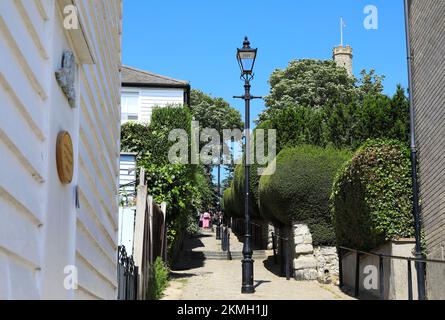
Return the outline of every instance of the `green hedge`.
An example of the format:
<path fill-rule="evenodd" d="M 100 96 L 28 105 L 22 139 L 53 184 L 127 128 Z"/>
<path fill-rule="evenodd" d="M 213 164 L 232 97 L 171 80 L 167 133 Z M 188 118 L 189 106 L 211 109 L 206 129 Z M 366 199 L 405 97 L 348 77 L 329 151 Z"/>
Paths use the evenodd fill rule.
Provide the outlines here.
<path fill-rule="evenodd" d="M 236 208 L 236 212 L 239 217 L 244 217 L 245 207 L 245 169 L 244 164 L 240 164 L 236 166 L 234 175 L 233 186 L 234 199 Z M 251 210 L 251 218 L 256 218 L 260 217 L 259 212 L 258 204 L 255 197 L 255 190 L 254 192 L 255 184 L 250 179 L 249 203 L 249 207 Z M 252 178 L 252 168 L 250 171 L 250 175 Z"/>
<path fill-rule="evenodd" d="M 412 212 L 412 199 L 409 149 L 396 141 L 373 140 L 367 142 L 356 152 L 354 156 L 338 174 L 334 183 L 331 200 L 333 219 L 338 244 L 364 250 L 373 250 L 387 241 L 400 237 L 410 237 L 414 235 Z"/>
<path fill-rule="evenodd" d="M 278 154 L 276 162 L 276 171 L 273 175 L 261 177 L 259 187 L 259 201 L 261 214 L 266 218 L 271 218 L 285 225 L 290 225 L 293 221 L 308 224 L 313 236 L 313 245 L 332 245 L 336 241 L 330 217 L 329 198 L 334 178 L 337 171 L 351 156 L 350 151 L 339 150 L 332 148 L 325 149 L 320 147 L 305 145 L 293 148 L 285 148 Z"/>
<path fill-rule="evenodd" d="M 227 217 L 237 217 L 241 214 L 239 214 L 237 206 L 235 204 L 233 189 L 233 185 L 225 190 L 224 191 L 223 198 L 223 202 L 224 212 Z"/>
<path fill-rule="evenodd" d="M 258 202 L 259 195 L 258 191 L 259 181 L 261 177 L 259 170 L 268 166 L 266 165 L 261 165 L 257 163 L 257 151 L 255 148 L 261 145 L 264 149 L 267 157 L 269 151 L 268 148 L 268 128 L 267 124 L 261 124 L 255 128 L 253 133 L 254 141 L 252 145 L 254 157 L 252 158 L 256 161 L 249 166 L 250 178 L 249 182 L 250 186 L 249 192 L 250 196 L 250 202 L 251 214 L 253 218 L 261 218 Z M 237 216 L 244 217 L 245 205 L 244 201 L 245 197 L 245 171 L 244 162 L 235 167 L 233 183 L 232 189 L 234 202 L 237 207 L 235 211 Z M 256 141 L 256 133 L 259 128 L 265 130 L 264 141 Z"/>

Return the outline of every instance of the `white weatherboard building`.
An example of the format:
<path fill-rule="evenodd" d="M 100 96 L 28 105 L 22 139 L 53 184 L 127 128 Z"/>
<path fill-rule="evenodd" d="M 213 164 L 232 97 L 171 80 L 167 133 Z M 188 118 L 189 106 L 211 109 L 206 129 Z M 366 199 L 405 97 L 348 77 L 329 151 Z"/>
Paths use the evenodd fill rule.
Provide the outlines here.
<path fill-rule="evenodd" d="M 120 127 L 120 85 L 122 0 L 0 0 L 0 98 L 2 114 L 0 123 L 0 299 L 117 299 L 117 248 L 118 206 L 117 193 L 119 173 Z M 64 25 L 68 12 L 71 16 L 71 24 Z M 64 139 L 58 140 L 62 132 Z"/>
<path fill-rule="evenodd" d="M 150 122 L 153 108 L 157 106 L 162 107 L 169 105 L 188 105 L 190 100 L 190 85 L 188 81 L 179 80 L 126 66 L 122 66 L 122 91 L 121 114 L 121 124 L 129 121 Z"/>
<path fill-rule="evenodd" d="M 124 245 L 128 255 L 133 255 L 133 250 L 135 222 L 136 204 L 136 154 L 132 153 L 121 153 L 120 160 L 120 189 L 119 191 L 121 202 L 119 209 L 119 234 L 118 241 L 119 245 Z"/>
<path fill-rule="evenodd" d="M 189 82 L 168 77 L 126 66 L 122 66 L 121 119 L 122 124 L 130 121 L 134 121 L 148 124 L 151 120 L 152 111 L 154 107 L 164 107 L 170 105 L 188 105 L 190 100 L 190 86 Z M 136 180 L 136 171 L 131 169 L 136 167 L 135 154 L 122 153 L 120 163 L 120 187 L 121 199 L 125 198 L 119 209 L 119 245 L 124 245 L 129 256 L 132 255 L 134 251 L 135 213 L 136 211 L 135 198 L 123 196 L 126 194 L 135 194 L 136 191 L 135 184 L 127 185 Z"/>

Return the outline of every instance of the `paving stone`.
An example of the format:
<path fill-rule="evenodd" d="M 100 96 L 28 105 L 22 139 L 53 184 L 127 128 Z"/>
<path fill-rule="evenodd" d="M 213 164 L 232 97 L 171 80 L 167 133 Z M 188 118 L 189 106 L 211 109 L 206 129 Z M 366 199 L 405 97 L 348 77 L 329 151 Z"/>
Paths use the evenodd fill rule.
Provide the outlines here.
<path fill-rule="evenodd" d="M 273 264 L 272 251 L 266 251 L 268 258 L 256 259 L 254 263 L 254 283 L 256 287 L 255 293 L 251 295 L 244 295 L 240 294 L 241 284 L 241 264 L 239 260 L 229 260 L 181 261 L 181 270 L 173 270 L 174 278 L 165 292 L 164 300 L 285 300 L 326 300 L 353 299 L 342 292 L 334 285 L 322 285 L 315 281 L 296 281 L 292 279 L 288 282 L 285 277 L 279 277 L 279 266 Z M 213 251 L 218 247 L 213 237 L 204 237 L 190 244 L 188 240 L 184 246 L 195 251 Z M 301 276 L 307 278 L 312 278 L 314 274 L 308 271 Z M 241 243 L 233 243 L 238 247 L 242 247 Z"/>

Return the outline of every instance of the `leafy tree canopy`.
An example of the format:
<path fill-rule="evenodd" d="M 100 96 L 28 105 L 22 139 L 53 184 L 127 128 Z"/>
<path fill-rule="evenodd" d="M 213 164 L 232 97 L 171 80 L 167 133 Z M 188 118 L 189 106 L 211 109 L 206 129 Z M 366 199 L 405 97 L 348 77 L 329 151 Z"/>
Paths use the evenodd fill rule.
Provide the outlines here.
<path fill-rule="evenodd" d="M 277 129 L 277 151 L 290 147 L 305 144 L 317 145 L 323 147 L 331 145 L 341 148 L 348 148 L 355 149 L 368 139 L 385 138 L 406 141 L 409 133 L 409 104 L 402 87 L 398 86 L 394 97 L 389 97 L 383 94 L 383 84 L 384 76 L 377 75 L 373 69 L 368 72 L 362 69 L 360 79 L 349 77 L 345 69 L 337 66 L 334 61 L 306 60 L 294 60 L 289 63 L 288 67 L 282 70 L 275 70 L 270 77 L 271 92 L 266 99 L 266 110 L 260 115 L 259 124 L 264 128 Z"/>
<path fill-rule="evenodd" d="M 374 69 L 367 73 L 364 69 L 361 73 L 361 78 L 358 80 L 353 77 L 349 77 L 346 69 L 337 66 L 335 62 L 330 60 L 321 60 L 305 59 L 291 61 L 286 69 L 278 69 L 273 72 L 269 81 L 271 88 L 270 93 L 265 99 L 267 108 L 260 116 L 259 122 L 261 122 L 271 118 L 275 111 L 291 106 L 299 105 L 316 109 L 331 105 L 338 103 L 348 104 L 362 97 L 367 94 L 378 94 L 382 92 L 383 88 L 382 82 L 385 77 L 376 75 Z"/>
<path fill-rule="evenodd" d="M 137 163 L 139 167 L 144 167 L 146 171 L 148 190 L 157 203 L 167 202 L 168 218 L 169 222 L 174 224 L 176 230 L 182 230 L 188 227 L 193 221 L 193 217 L 196 212 L 209 206 L 215 205 L 216 199 L 214 189 L 210 178 L 202 166 L 183 164 L 171 164 L 168 159 L 169 148 L 175 143 L 168 140 L 169 132 L 174 129 L 182 129 L 190 133 L 191 117 L 190 111 L 187 107 L 169 106 L 161 108 L 154 108 L 150 124 L 131 122 L 123 124 L 121 132 L 121 151 L 137 152 Z"/>
<path fill-rule="evenodd" d="M 191 93 L 191 112 L 194 119 L 200 122 L 200 126 L 203 128 L 213 128 L 218 130 L 222 137 L 222 129 L 238 129 L 242 130 L 243 126 L 240 112 L 234 108 L 230 106 L 230 104 L 221 98 L 214 98 L 207 94 L 206 94 L 199 90 L 193 89 Z"/>
<path fill-rule="evenodd" d="M 231 130 L 236 129 L 243 130 L 244 125 L 241 119 L 241 115 L 239 111 L 231 106 L 228 102 L 221 98 L 215 98 L 199 90 L 193 89 L 191 93 L 191 100 L 190 109 L 194 120 L 199 121 L 201 129 L 209 128 L 216 129 L 219 133 L 222 140 L 223 138 L 223 129 L 229 129 Z M 229 172 L 229 176 L 233 175 L 234 165 L 227 165 L 226 168 Z M 201 147 L 207 143 L 205 142 L 201 142 Z M 209 173 L 210 171 L 210 166 L 206 166 Z M 224 141 L 225 145 L 228 141 Z"/>

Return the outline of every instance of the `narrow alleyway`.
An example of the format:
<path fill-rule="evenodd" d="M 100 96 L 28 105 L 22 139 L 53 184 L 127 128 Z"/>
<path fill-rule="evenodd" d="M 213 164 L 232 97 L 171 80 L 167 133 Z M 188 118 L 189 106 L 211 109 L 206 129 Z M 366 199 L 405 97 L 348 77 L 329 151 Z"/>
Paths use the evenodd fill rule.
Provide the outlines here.
<path fill-rule="evenodd" d="M 210 231 L 202 231 L 198 236 L 186 240 L 180 261 L 173 267 L 170 285 L 166 290 L 163 300 L 300 300 L 330 300 L 353 299 L 339 290 L 335 285 L 323 285 L 315 281 L 298 282 L 292 279 L 288 281 L 284 278 L 277 275 L 279 267 L 274 265 L 272 251 L 259 251 L 254 254 L 255 263 L 254 268 L 256 292 L 251 295 L 244 295 L 240 294 L 241 282 L 241 253 L 242 245 L 233 234 L 231 238 L 231 248 L 234 260 L 225 260 L 221 248 L 220 241 L 215 239 L 215 233 Z"/>

